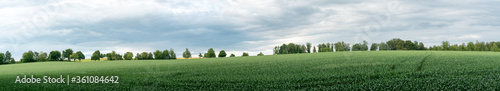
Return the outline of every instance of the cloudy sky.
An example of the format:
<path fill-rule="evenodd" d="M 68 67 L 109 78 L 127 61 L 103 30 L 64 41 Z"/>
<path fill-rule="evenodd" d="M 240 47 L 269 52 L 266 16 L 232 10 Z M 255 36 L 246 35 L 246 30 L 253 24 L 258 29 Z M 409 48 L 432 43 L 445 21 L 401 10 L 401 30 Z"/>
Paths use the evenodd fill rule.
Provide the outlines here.
<path fill-rule="evenodd" d="M 426 46 L 437 45 L 443 40 L 447 40 L 453 43 L 459 43 L 478 40 L 483 41 L 499 41 L 500 12 L 500 0 L 264 0 L 260 1 L 252 0 L 0 0 L 0 52 L 10 51 L 15 59 L 19 60 L 23 52 L 30 50 L 47 52 L 71 48 L 75 51 L 81 51 L 89 58 L 93 51 L 109 52 L 114 50 L 120 53 L 131 52 L 137 52 L 161 50 L 173 48 L 179 56 L 188 47 L 193 54 L 204 53 L 210 48 L 214 48 L 216 51 L 225 50 L 238 56 L 247 51 L 252 55 L 262 52 L 267 55 L 272 54 L 272 48 L 277 45 L 290 42 L 302 44 L 309 42 L 314 44 L 344 41 L 352 44 L 366 40 L 371 43 L 379 43 L 394 38 L 401 38 L 405 40 L 417 40 L 426 44 Z"/>

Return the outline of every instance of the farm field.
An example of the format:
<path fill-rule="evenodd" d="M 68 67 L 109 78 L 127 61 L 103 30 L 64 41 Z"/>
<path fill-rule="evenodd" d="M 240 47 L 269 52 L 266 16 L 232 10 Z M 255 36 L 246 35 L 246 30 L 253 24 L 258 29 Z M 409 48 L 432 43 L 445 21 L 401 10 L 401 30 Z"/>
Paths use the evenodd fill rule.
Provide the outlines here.
<path fill-rule="evenodd" d="M 438 51 L 364 51 L 362 52 L 339 52 L 304 54 L 275 55 L 228 58 L 214 58 L 175 60 L 131 60 L 84 62 L 42 62 L 7 65 L 0 65 L 0 89 L 31 90 L 142 90 L 418 90 L 500 90 L 500 52 Z M 119 76 L 119 83 L 97 83 L 45 84 L 41 83 L 27 84 L 14 83 L 17 76 L 25 76 L 35 75 L 35 77 L 68 75 L 73 76 Z"/>

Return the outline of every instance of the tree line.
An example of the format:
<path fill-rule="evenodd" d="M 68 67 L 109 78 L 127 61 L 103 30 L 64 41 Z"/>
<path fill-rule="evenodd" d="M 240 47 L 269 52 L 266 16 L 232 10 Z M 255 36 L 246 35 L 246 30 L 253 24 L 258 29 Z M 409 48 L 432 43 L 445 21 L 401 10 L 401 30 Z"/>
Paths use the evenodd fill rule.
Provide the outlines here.
<path fill-rule="evenodd" d="M 432 50 L 455 51 L 489 51 L 500 52 L 499 48 L 500 42 L 482 42 L 476 41 L 476 43 L 472 42 L 451 45 L 448 41 L 442 41 L 442 45 L 438 45 L 427 47 L 425 47 L 424 43 L 416 41 L 407 40 L 403 40 L 399 38 L 395 38 L 385 42 L 377 43 L 373 43 L 370 45 L 366 40 L 361 43 L 357 43 L 352 46 L 348 43 L 343 42 L 343 41 L 335 43 L 323 43 L 317 45 L 317 51 L 315 46 L 311 46 L 311 43 L 307 43 L 304 45 L 292 43 L 287 44 L 283 44 L 280 46 L 275 46 L 272 53 L 276 55 L 281 54 L 285 54 L 308 53 L 326 52 L 349 51 L 366 51 L 389 50 Z"/>
<path fill-rule="evenodd" d="M 157 50 L 153 52 L 147 52 L 137 53 L 134 58 L 134 54 L 131 52 L 127 52 L 122 55 L 121 54 L 114 51 L 113 51 L 109 53 L 102 53 L 98 50 L 94 51 L 94 52 L 90 58 L 90 60 L 95 60 L 93 61 L 101 60 L 101 58 L 107 58 L 107 60 L 158 60 L 177 59 L 177 58 L 176 54 L 172 48 L 169 50 L 167 49 L 162 51 L 158 50 Z M 85 59 L 85 55 L 80 51 L 75 52 L 70 48 L 63 50 L 62 52 L 57 50 L 52 51 L 47 54 L 46 52 L 42 52 L 30 51 L 23 53 L 22 57 L 23 58 L 19 61 L 23 63 L 31 62 L 54 61 L 80 61 L 83 59 Z M 215 52 L 211 47 L 203 56 L 201 53 L 197 56 L 205 58 L 214 58 L 218 57 L 220 58 L 227 57 L 226 51 L 222 50 L 218 52 L 220 53 L 216 56 Z M 3 64 L 16 63 L 14 58 L 12 57 L 10 52 L 6 50 L 6 53 L 0 53 L 0 64 Z M 183 58 L 190 58 L 193 56 L 187 47 L 186 49 L 183 53 Z M 243 52 L 242 56 L 249 56 L 247 52 Z M 260 56 L 265 56 L 262 52 L 257 55 Z M 235 53 L 228 56 L 231 57 L 235 57 Z"/>

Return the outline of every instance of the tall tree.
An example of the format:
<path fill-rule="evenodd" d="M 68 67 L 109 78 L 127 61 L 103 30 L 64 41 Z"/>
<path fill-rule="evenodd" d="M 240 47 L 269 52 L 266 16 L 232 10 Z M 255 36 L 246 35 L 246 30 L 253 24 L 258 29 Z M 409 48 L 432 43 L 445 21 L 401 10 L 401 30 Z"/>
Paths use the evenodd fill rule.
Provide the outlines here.
<path fill-rule="evenodd" d="M 170 52 L 170 58 L 172 59 L 176 59 L 176 55 L 173 49 L 171 47 Z"/>
<path fill-rule="evenodd" d="M 223 50 L 221 50 L 218 56 L 219 57 L 221 57 L 222 58 L 227 56 L 226 52 Z"/>
<path fill-rule="evenodd" d="M 249 54 L 245 52 L 243 52 L 242 57 L 249 56 Z"/>
<path fill-rule="evenodd" d="M 75 60 L 79 58 L 79 55 L 75 53 L 76 54 L 71 54 L 69 57 L 69 59 L 73 59 L 75 61 L 77 61 Z"/>
<path fill-rule="evenodd" d="M 200 52 L 198 56 L 200 57 L 198 58 L 200 58 L 204 57 L 203 56 Z"/>
<path fill-rule="evenodd" d="M 472 42 L 468 42 L 467 45 L 468 51 L 476 51 L 475 48 L 476 50 L 474 43 Z"/>
<path fill-rule="evenodd" d="M 316 48 L 317 47 L 313 47 L 313 48 L 312 52 L 315 53 L 317 53 Z"/>
<path fill-rule="evenodd" d="M 54 61 L 59 61 L 61 57 L 61 52 L 60 52 L 56 50 L 55 51 L 51 51 L 49 54 L 49 60 Z"/>
<path fill-rule="evenodd" d="M 70 61 L 69 55 L 70 56 L 72 53 L 73 55 L 73 50 L 69 48 L 65 50 L 64 50 L 62 55 L 64 60 L 64 58 L 68 58 L 68 61 Z"/>
<path fill-rule="evenodd" d="M 265 55 L 261 52 L 256 56 L 263 56 Z"/>
<path fill-rule="evenodd" d="M 5 54 L 5 59 L 6 61 L 10 61 L 12 57 L 11 58 L 11 53 L 8 51 L 6 51 Z"/>
<path fill-rule="evenodd" d="M 126 52 L 124 55 L 124 59 L 127 60 L 132 60 L 133 58 L 133 53 L 131 52 Z"/>
<path fill-rule="evenodd" d="M 148 57 L 148 53 L 146 52 L 142 52 L 141 57 L 142 60 L 149 60 Z"/>
<path fill-rule="evenodd" d="M 22 57 L 21 62 L 35 62 L 34 55 L 34 54 L 31 50 L 29 51 L 24 53 Z"/>
<path fill-rule="evenodd" d="M 41 53 L 37 56 L 36 60 L 37 58 L 37 61 L 47 61 L 47 53 L 43 52 L 39 52 Z"/>
<path fill-rule="evenodd" d="M 160 59 L 164 59 L 166 57 L 163 57 L 163 52 L 159 50 L 157 50 L 153 53 L 154 55 L 154 59 L 158 59 L 156 60 Z"/>
<path fill-rule="evenodd" d="M 150 51 L 147 57 L 147 59 L 152 60 L 153 58 L 154 60 L 153 55 Z"/>
<path fill-rule="evenodd" d="M 5 54 L 4 53 L 0 53 L 0 64 L 7 63 L 9 61 L 5 61 Z"/>
<path fill-rule="evenodd" d="M 163 51 L 163 55 L 164 59 L 170 59 L 171 57 L 171 56 L 168 49 L 167 49 Z"/>
<path fill-rule="evenodd" d="M 191 54 L 189 50 L 188 49 L 187 47 L 184 53 L 183 51 L 183 58 L 187 58 L 185 59 L 190 58 L 191 58 Z"/>
<path fill-rule="evenodd" d="M 80 51 L 76 52 L 77 56 L 78 55 L 77 59 L 80 61 L 83 59 L 85 59 L 85 55 Z"/>
<path fill-rule="evenodd" d="M 307 44 L 306 42 L 307 52 L 307 53 L 311 53 L 311 48 L 312 44 L 308 42 Z"/>
<path fill-rule="evenodd" d="M 376 51 L 378 48 L 378 44 L 376 43 L 372 43 L 371 47 L 370 48 L 371 51 Z"/>
<path fill-rule="evenodd" d="M 214 52 L 213 48 L 211 48 L 207 51 L 207 55 L 204 57 L 209 58 L 215 58 L 216 57 L 215 50 Z"/>
<path fill-rule="evenodd" d="M 91 60 L 98 61 L 96 60 L 100 60 L 100 54 L 101 54 L 99 50 L 97 50 L 92 54 L 91 59 Z"/>
<path fill-rule="evenodd" d="M 495 44 L 493 44 L 491 48 L 491 51 L 498 52 L 500 51 L 497 45 Z"/>
<path fill-rule="evenodd" d="M 235 57 L 235 55 L 233 54 L 231 54 L 230 57 Z"/>
<path fill-rule="evenodd" d="M 444 41 L 443 40 L 442 45 L 443 50 L 450 50 L 450 43 L 448 41 Z"/>

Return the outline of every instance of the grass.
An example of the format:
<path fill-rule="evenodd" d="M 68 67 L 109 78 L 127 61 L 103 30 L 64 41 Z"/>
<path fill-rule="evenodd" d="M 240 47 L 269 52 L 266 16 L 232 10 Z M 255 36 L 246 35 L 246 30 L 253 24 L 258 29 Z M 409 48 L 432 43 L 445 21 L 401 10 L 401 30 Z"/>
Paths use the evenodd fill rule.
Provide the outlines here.
<path fill-rule="evenodd" d="M 281 55 L 246 57 L 226 58 L 213 58 L 178 60 L 135 60 L 113 61 L 83 62 L 50 62 L 28 63 L 9 65 L 0 65 L 0 89 L 29 90 L 140 90 L 418 90 L 500 90 L 500 53 L 494 52 L 473 52 L 451 51 L 376 51 L 372 52 L 344 52 L 326 53 Z M 74 76 L 120 76 L 118 84 L 36 84 L 14 84 L 17 75 L 36 75 L 34 77 L 67 75 Z"/>

